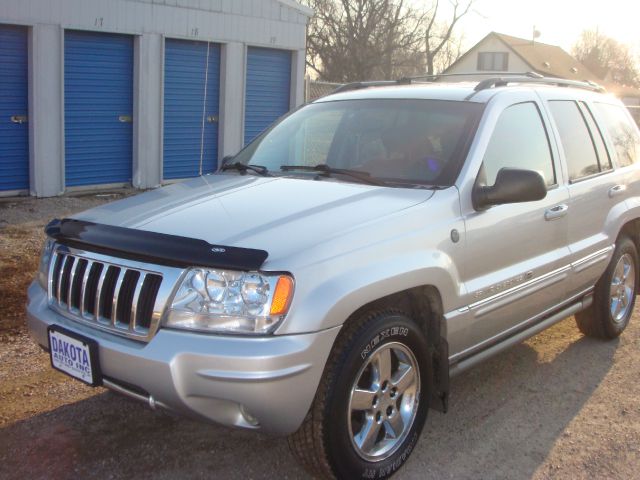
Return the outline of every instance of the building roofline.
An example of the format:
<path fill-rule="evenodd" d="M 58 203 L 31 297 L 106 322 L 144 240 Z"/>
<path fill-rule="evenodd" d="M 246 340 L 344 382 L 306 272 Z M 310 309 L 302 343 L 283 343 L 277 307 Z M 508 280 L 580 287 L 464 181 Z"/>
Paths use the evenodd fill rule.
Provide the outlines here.
<path fill-rule="evenodd" d="M 310 18 L 315 14 L 314 10 L 306 6 L 301 4 L 294 0 L 276 0 L 280 3 L 284 5 L 297 10 L 304 15 Z"/>

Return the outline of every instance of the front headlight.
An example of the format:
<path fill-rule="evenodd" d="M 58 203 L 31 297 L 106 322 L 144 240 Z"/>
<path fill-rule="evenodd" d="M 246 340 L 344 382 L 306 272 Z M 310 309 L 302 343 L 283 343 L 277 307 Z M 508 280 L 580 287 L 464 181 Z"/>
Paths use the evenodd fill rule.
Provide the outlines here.
<path fill-rule="evenodd" d="M 50 262 L 55 242 L 51 239 L 47 238 L 42 249 L 39 266 L 38 274 L 37 278 L 39 283 L 42 288 L 46 291 L 48 290 L 48 278 Z"/>
<path fill-rule="evenodd" d="M 293 278 L 288 275 L 270 275 L 254 272 L 239 272 L 235 271 L 194 268 L 187 272 L 173 298 L 164 323 L 165 327 L 211 332 L 255 334 L 266 334 L 272 332 L 287 313 L 293 293 Z"/>

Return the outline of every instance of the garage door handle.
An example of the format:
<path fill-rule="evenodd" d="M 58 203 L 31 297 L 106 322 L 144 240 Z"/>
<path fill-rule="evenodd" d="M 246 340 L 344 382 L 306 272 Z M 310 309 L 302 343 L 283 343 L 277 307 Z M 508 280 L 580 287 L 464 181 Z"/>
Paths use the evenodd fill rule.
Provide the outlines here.
<path fill-rule="evenodd" d="M 219 120 L 218 116 L 210 115 L 211 116 L 207 116 L 207 122 L 210 123 L 217 123 Z"/>
<path fill-rule="evenodd" d="M 14 115 L 10 117 L 11 122 L 13 123 L 20 124 L 27 123 L 28 121 L 28 117 L 25 115 Z"/>
<path fill-rule="evenodd" d="M 619 195 L 624 193 L 626 190 L 626 185 L 615 185 L 609 189 L 608 194 L 609 198 L 612 198 Z"/>
<path fill-rule="evenodd" d="M 545 213 L 545 220 L 552 220 L 560 218 L 566 215 L 569 207 L 565 204 L 560 204 L 546 210 Z"/>
<path fill-rule="evenodd" d="M 128 115 L 120 115 L 118 118 L 119 122 L 126 123 L 131 123 L 132 121 L 132 116 Z"/>

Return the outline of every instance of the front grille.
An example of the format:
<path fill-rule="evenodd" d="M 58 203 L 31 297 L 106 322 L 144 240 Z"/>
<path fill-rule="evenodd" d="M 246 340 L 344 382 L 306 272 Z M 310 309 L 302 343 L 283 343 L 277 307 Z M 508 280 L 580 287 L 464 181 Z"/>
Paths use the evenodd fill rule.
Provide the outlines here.
<path fill-rule="evenodd" d="M 57 249 L 52 257 L 49 276 L 49 292 L 50 304 L 59 311 L 71 317 L 113 332 L 144 340 L 154 333 L 154 310 L 163 279 L 161 274 L 129 266 L 115 264 L 71 253 L 62 249 Z"/>

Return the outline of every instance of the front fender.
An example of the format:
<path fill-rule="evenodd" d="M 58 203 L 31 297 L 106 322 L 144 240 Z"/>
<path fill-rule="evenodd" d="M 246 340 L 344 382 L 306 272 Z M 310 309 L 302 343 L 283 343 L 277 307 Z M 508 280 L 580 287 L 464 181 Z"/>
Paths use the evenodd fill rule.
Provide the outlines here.
<path fill-rule="evenodd" d="M 303 292 L 296 300 L 296 308 L 292 309 L 291 316 L 276 333 L 282 334 L 321 330 L 341 325 L 350 315 L 363 306 L 380 298 L 405 290 L 420 286 L 429 285 L 436 287 L 440 294 L 445 312 L 455 308 L 457 299 L 461 298 L 463 286 L 451 257 L 446 253 L 435 250 L 421 250 L 382 258 L 374 262 L 364 262 L 355 267 L 351 264 L 348 268 L 337 263 L 333 268 L 323 268 L 324 272 L 308 272 L 296 278 L 297 283 L 304 283 L 306 279 L 325 274 L 321 282 L 316 282 L 314 287 Z"/>

